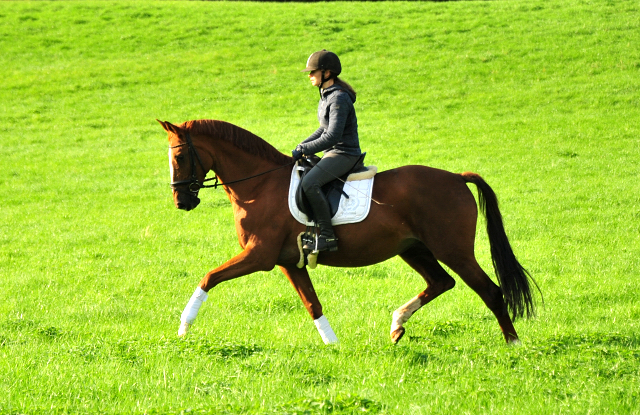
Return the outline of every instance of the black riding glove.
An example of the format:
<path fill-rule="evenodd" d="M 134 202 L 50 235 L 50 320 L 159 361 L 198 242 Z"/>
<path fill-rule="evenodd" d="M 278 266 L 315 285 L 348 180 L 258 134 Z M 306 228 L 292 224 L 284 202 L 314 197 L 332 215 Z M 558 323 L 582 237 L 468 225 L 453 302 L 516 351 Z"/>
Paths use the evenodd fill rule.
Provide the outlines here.
<path fill-rule="evenodd" d="M 302 158 L 303 154 L 304 153 L 300 150 L 300 146 L 299 146 L 295 148 L 297 149 L 292 150 L 292 156 L 294 160 L 295 161 L 296 161 Z"/>

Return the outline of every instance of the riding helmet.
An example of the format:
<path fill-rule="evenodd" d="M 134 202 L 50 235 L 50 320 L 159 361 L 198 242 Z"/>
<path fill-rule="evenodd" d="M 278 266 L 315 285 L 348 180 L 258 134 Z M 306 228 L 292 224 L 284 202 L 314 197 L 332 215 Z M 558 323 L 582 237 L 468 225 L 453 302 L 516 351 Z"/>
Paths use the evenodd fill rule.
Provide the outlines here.
<path fill-rule="evenodd" d="M 335 53 L 323 49 L 323 50 L 315 52 L 311 54 L 307 61 L 306 68 L 300 72 L 307 72 L 314 71 L 318 69 L 325 70 L 330 70 L 333 76 L 338 76 L 341 72 L 341 65 L 340 61 L 338 57 Z"/>

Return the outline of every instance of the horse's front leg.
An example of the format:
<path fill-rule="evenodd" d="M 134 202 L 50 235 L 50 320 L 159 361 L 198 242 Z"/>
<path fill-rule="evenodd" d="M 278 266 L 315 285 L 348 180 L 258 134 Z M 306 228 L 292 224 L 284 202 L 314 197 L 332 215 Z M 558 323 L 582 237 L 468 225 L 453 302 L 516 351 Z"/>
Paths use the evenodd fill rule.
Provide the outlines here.
<path fill-rule="evenodd" d="M 315 291 L 306 268 L 299 269 L 295 266 L 280 266 L 280 268 L 287 277 L 300 297 L 305 307 L 313 319 L 316 326 L 325 344 L 329 344 L 338 343 L 338 340 L 327 319 L 323 314 L 321 305 Z"/>
<path fill-rule="evenodd" d="M 206 274 L 195 291 L 184 310 L 181 316 L 181 324 L 178 333 L 179 337 L 185 335 L 194 321 L 203 302 L 207 299 L 209 290 L 222 282 L 259 271 L 269 271 L 275 266 L 275 256 L 263 251 L 247 246 L 243 252 L 226 262 L 222 265 Z"/>

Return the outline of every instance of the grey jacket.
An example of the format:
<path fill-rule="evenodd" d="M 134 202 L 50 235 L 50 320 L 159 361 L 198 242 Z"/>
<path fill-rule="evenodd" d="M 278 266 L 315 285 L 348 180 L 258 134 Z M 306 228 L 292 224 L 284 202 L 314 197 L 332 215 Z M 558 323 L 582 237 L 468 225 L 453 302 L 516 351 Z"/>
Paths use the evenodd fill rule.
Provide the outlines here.
<path fill-rule="evenodd" d="M 356 113 L 353 105 L 356 101 L 356 97 L 339 85 L 335 84 L 323 91 L 318 108 L 318 119 L 321 127 L 301 143 L 298 147 L 304 154 L 309 155 L 322 151 L 326 152 L 334 152 L 352 155 L 361 155 L 359 144 Z"/>

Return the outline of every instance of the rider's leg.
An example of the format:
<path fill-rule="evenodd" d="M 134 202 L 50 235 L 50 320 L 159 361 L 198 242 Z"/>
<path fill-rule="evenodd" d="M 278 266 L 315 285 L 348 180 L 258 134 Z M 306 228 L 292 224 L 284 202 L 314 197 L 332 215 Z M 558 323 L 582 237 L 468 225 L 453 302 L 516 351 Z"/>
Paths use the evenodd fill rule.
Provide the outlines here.
<path fill-rule="evenodd" d="M 325 195 L 321 188 L 321 186 L 317 184 L 313 184 L 306 189 L 305 188 L 305 193 L 312 207 L 315 219 L 320 229 L 320 236 L 327 238 L 335 238 L 331 222 L 331 216 L 330 207 Z"/>
<path fill-rule="evenodd" d="M 325 184 L 347 173 L 354 165 L 358 160 L 360 156 L 353 156 L 344 154 L 328 152 L 317 164 L 303 179 L 301 184 L 304 192 L 312 207 L 316 221 L 320 229 L 320 233 L 318 243 L 318 250 L 337 250 L 337 240 L 335 237 L 331 223 L 331 216 L 329 204 L 321 188 Z M 304 247 L 307 249 L 311 247 Z"/>

